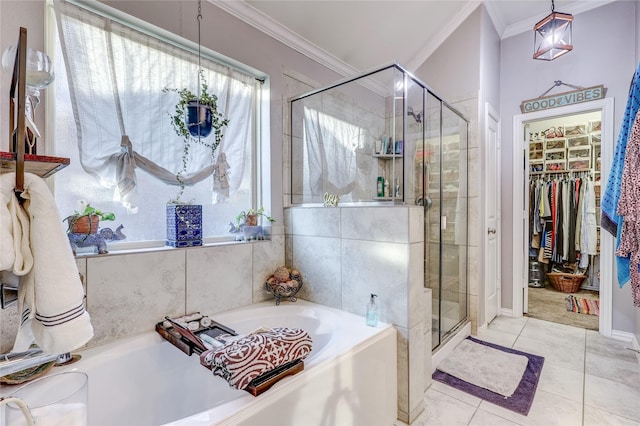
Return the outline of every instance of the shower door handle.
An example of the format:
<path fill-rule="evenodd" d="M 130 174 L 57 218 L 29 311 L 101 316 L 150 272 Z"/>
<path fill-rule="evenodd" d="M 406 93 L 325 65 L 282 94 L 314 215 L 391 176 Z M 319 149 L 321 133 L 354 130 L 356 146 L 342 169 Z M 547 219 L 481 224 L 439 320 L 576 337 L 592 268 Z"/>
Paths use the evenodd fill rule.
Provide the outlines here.
<path fill-rule="evenodd" d="M 494 228 L 488 228 L 488 234 L 496 234 L 496 229 Z"/>

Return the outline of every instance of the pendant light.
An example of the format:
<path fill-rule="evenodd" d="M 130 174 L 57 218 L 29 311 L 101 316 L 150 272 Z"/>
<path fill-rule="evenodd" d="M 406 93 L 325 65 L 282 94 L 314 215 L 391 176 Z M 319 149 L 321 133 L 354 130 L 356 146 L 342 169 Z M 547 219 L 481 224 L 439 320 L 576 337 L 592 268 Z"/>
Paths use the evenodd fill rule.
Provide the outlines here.
<path fill-rule="evenodd" d="M 554 0 L 552 0 L 552 5 L 551 14 L 546 17 L 537 23 L 534 27 L 535 38 L 534 39 L 534 50 L 533 59 L 545 60 L 550 61 L 557 58 L 573 49 L 572 40 L 572 26 L 573 16 L 570 14 L 555 12 Z"/>
<path fill-rule="evenodd" d="M 200 103 L 201 91 L 201 85 L 203 81 L 201 62 L 201 22 L 202 18 L 201 7 L 201 0 L 198 0 L 198 12 L 197 16 L 198 32 L 198 68 L 196 80 L 197 80 L 197 98 L 190 101 L 187 107 L 186 120 L 187 127 L 191 136 L 199 138 L 206 137 L 211 133 L 213 126 L 213 120 L 211 107 Z"/>

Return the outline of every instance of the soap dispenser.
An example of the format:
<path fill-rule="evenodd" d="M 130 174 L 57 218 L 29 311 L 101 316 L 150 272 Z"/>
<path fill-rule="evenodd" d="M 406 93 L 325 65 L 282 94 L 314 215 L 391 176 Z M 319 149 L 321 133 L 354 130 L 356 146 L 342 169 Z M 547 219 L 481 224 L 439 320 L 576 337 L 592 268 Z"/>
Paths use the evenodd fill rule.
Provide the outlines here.
<path fill-rule="evenodd" d="M 375 298 L 378 296 L 375 294 L 371 294 L 369 303 L 367 304 L 366 317 L 366 322 L 367 326 L 376 327 L 378 322 L 379 311 L 378 310 L 378 306 L 376 303 Z"/>

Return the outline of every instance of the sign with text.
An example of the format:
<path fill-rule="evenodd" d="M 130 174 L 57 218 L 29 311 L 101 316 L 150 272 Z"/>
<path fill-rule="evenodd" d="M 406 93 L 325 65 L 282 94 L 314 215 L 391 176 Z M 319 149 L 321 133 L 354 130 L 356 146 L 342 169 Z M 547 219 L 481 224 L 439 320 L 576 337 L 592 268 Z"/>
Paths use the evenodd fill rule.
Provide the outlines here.
<path fill-rule="evenodd" d="M 527 113 L 576 104 L 600 99 L 604 98 L 606 90 L 603 85 L 602 85 L 579 89 L 572 91 L 543 97 L 529 100 L 523 101 L 520 107 L 522 113 Z"/>

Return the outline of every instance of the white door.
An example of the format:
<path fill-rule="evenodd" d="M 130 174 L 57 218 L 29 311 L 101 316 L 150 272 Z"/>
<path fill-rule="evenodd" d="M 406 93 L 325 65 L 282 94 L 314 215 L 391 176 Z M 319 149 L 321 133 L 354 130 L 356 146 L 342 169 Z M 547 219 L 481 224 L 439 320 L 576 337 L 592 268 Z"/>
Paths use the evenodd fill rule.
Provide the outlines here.
<path fill-rule="evenodd" d="M 500 308 L 500 258 L 499 254 L 500 204 L 499 187 L 500 189 L 499 158 L 500 143 L 499 138 L 499 120 L 498 115 L 491 106 L 487 103 L 485 107 L 485 162 L 484 167 L 486 175 L 486 179 L 484 191 L 485 209 L 484 255 L 485 263 L 484 267 L 485 313 L 485 319 L 487 324 L 496 316 Z"/>

